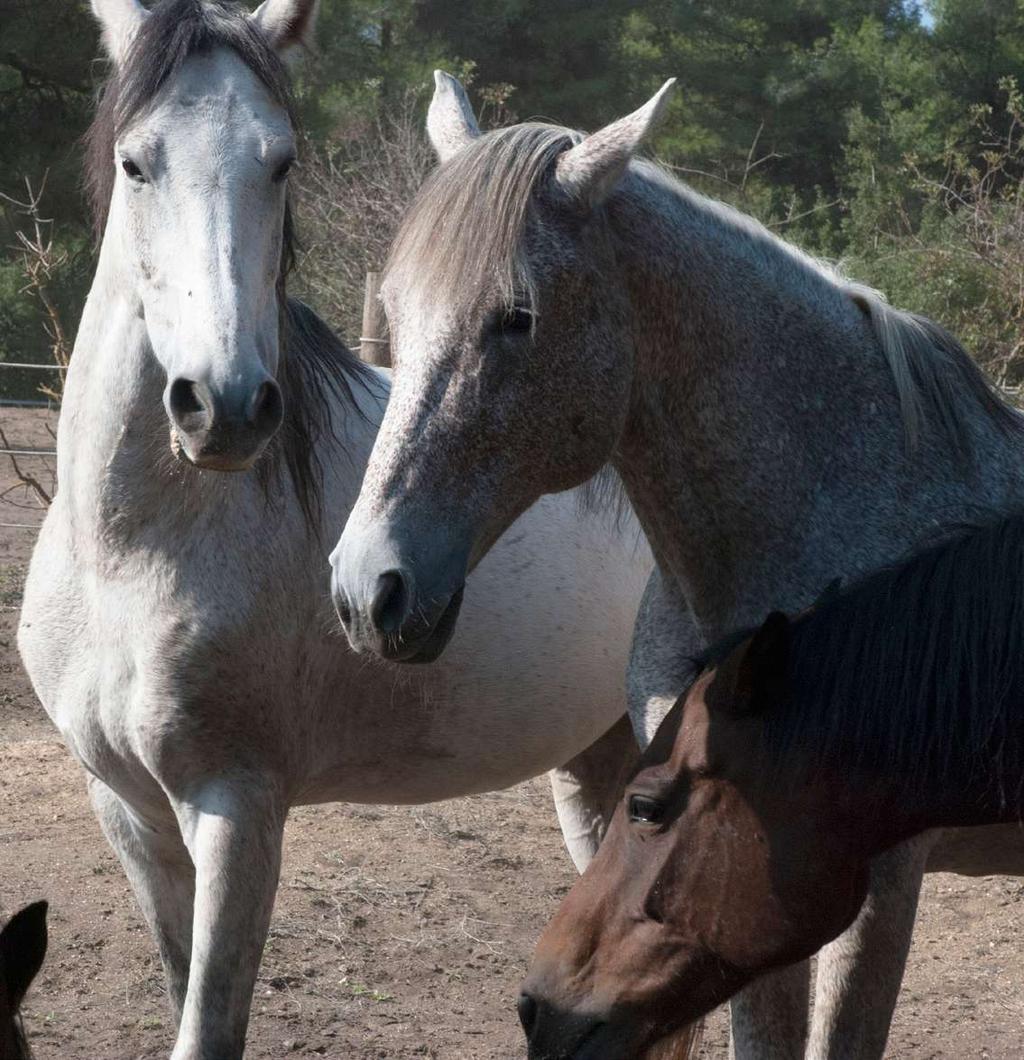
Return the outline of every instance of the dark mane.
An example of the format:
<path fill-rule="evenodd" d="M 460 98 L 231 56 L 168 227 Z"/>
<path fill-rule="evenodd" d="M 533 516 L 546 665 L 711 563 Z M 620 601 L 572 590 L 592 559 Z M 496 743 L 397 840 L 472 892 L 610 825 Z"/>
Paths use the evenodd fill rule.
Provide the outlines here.
<path fill-rule="evenodd" d="M 1017 713 L 1024 710 L 1024 517 L 1017 514 L 992 524 L 958 532 L 943 544 L 923 550 L 905 562 L 870 575 L 793 621 L 789 666 L 791 694 L 786 704 L 765 715 L 767 768 L 780 780 L 838 768 L 850 783 L 887 784 L 905 792 L 941 792 L 945 783 L 991 783 L 984 799 L 1012 809 L 1021 800 L 1024 764 Z"/>
<path fill-rule="evenodd" d="M 115 143 L 126 127 L 152 104 L 163 87 L 191 56 L 223 48 L 231 48 L 256 75 L 297 128 L 289 75 L 279 57 L 242 7 L 230 0 L 162 0 L 154 5 L 133 42 L 122 68 L 113 72 L 102 89 L 93 121 L 86 135 L 85 182 L 90 198 L 97 241 L 103 237 L 115 178 Z M 281 351 L 278 379 L 284 400 L 285 420 L 256 470 L 269 501 L 273 501 L 282 461 L 287 470 L 309 528 L 318 533 L 322 468 L 315 449 L 319 440 L 333 429 L 329 400 L 345 399 L 357 410 L 352 384 L 357 381 L 370 386 L 373 374 L 308 306 L 286 295 L 286 283 L 295 261 L 296 241 L 290 205 L 286 206 L 278 287 Z"/>
<path fill-rule="evenodd" d="M 315 534 L 320 532 L 320 500 L 324 471 L 317 452 L 318 441 L 335 431 L 329 398 L 344 402 L 354 415 L 361 415 L 353 389 L 356 383 L 372 392 L 377 378 L 369 367 L 360 360 L 312 309 L 299 300 L 285 297 L 282 314 L 282 354 L 278 377 L 284 402 L 285 420 L 270 446 L 268 455 L 257 466 L 257 473 L 269 499 L 273 499 L 273 487 L 283 460 L 308 526 Z"/>

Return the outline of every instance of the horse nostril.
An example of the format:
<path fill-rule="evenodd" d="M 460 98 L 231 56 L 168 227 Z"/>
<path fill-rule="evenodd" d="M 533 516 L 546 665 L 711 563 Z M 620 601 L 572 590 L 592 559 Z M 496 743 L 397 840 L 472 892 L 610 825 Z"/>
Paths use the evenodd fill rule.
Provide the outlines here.
<path fill-rule="evenodd" d="M 171 384 L 168 397 L 169 408 L 174 422 L 187 433 L 197 432 L 208 426 L 212 420 L 213 404 L 207 388 L 202 384 L 183 378 L 177 378 Z"/>
<path fill-rule="evenodd" d="M 409 594 L 404 577 L 399 571 L 393 570 L 384 573 L 379 576 L 370 608 L 370 619 L 374 627 L 383 634 L 392 635 L 398 632 L 407 617 L 409 605 Z"/>
<path fill-rule="evenodd" d="M 247 419 L 252 427 L 261 433 L 270 434 L 276 431 L 283 418 L 283 402 L 279 386 L 272 380 L 267 380 L 258 387 L 254 394 L 250 403 Z"/>
<path fill-rule="evenodd" d="M 347 630 L 351 628 L 352 614 L 351 607 L 346 599 L 339 597 L 335 601 L 335 606 L 338 617 L 343 627 Z"/>
<path fill-rule="evenodd" d="M 526 1037 L 531 1038 L 536 1024 L 538 1008 L 536 1001 L 526 992 L 520 994 L 517 1004 L 517 1012 Z"/>

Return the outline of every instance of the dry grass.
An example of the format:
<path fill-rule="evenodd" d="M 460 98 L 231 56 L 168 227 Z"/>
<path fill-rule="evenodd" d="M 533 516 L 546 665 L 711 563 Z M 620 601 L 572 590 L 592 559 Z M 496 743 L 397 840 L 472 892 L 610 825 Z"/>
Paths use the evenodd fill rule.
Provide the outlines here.
<path fill-rule="evenodd" d="M 409 96 L 402 106 L 353 136 L 317 147 L 308 143 L 303 150 L 304 161 L 298 172 L 297 214 L 302 250 L 299 259 L 301 283 L 310 302 L 354 345 L 360 332 L 365 273 L 381 269 L 401 215 L 435 163 L 433 154 L 422 133 L 414 96 Z"/>

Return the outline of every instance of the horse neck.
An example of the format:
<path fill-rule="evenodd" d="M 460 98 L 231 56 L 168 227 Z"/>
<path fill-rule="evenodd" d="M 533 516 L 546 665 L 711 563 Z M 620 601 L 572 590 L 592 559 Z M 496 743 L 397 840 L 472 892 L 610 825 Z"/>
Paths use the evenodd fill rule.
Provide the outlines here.
<path fill-rule="evenodd" d="M 705 635 L 712 638 L 738 625 L 760 620 L 767 606 L 801 606 L 838 573 L 874 565 L 871 520 L 879 507 L 878 528 L 885 526 L 885 490 L 895 499 L 909 474 L 936 476 L 953 471 L 929 448 L 935 467 L 908 462 L 901 413 L 892 375 L 865 316 L 832 278 L 751 221 L 642 168 L 634 168 L 607 210 L 621 284 L 628 293 L 633 318 L 634 382 L 627 422 L 613 457 L 661 566 L 681 589 Z M 861 559 L 855 549 L 829 553 L 839 539 L 815 551 L 807 537 L 841 521 L 846 514 L 866 522 Z"/>

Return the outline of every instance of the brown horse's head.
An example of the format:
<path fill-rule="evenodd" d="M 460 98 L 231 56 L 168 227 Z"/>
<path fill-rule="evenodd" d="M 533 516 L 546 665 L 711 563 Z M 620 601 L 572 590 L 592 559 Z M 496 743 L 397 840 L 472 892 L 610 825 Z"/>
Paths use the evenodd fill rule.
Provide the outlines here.
<path fill-rule="evenodd" d="M 0 1056 L 7 1060 L 19 1060 L 30 1055 L 20 1024 L 19 1007 L 32 981 L 42 965 L 47 945 L 47 929 L 46 924 L 47 902 L 41 901 L 29 905 L 13 916 L 0 932 Z"/>
<path fill-rule="evenodd" d="M 637 1057 L 654 1042 L 709 1011 L 767 970 L 805 958 L 843 931 L 857 913 L 866 892 L 868 855 L 830 785 L 820 779 L 779 784 L 766 767 L 765 718 L 787 698 L 789 621 L 777 613 L 699 679 L 668 715 L 627 789 L 597 857 L 567 897 L 542 937 L 520 1000 L 520 1013 L 533 1059 L 562 1060 L 615 1056 L 619 1060 Z"/>

